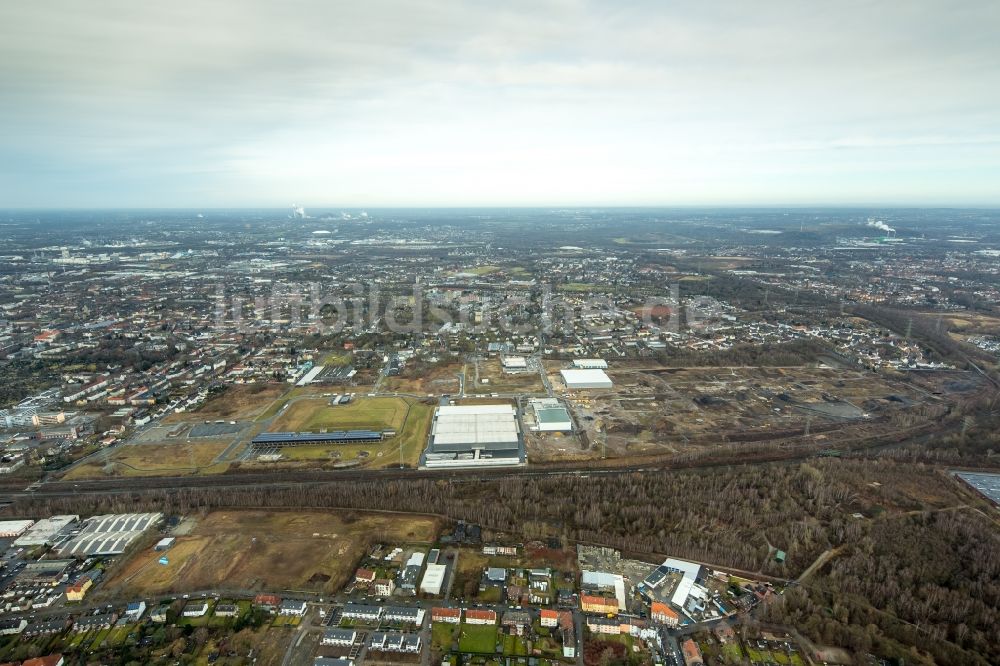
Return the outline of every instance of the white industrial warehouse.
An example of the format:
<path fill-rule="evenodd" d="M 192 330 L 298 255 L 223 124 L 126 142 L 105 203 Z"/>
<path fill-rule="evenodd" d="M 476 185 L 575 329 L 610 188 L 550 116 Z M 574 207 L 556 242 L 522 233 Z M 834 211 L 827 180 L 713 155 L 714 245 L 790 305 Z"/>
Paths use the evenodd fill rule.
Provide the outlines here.
<path fill-rule="evenodd" d="M 559 400 L 554 398 L 543 398 L 530 400 L 529 404 L 535 417 L 534 424 L 529 426 L 533 430 L 541 432 L 572 432 L 572 423 L 569 413 Z"/>
<path fill-rule="evenodd" d="M 572 361 L 573 368 L 580 369 L 608 369 L 608 364 L 605 360 L 597 358 L 588 358 L 586 359 L 576 359 Z"/>
<path fill-rule="evenodd" d="M 566 388 L 571 390 L 590 389 L 610 389 L 613 385 L 611 380 L 603 369 L 592 368 L 582 369 L 567 368 L 560 370 L 561 375 Z"/>
<path fill-rule="evenodd" d="M 58 547 L 58 552 L 63 555 L 89 556 L 102 555 L 120 555 L 136 539 L 147 530 L 158 525 L 164 516 L 160 513 L 136 513 L 132 514 L 111 514 L 88 518 L 80 532 Z"/>
<path fill-rule="evenodd" d="M 515 408 L 510 404 L 493 405 L 441 405 L 435 412 L 428 446 L 422 456 L 421 466 L 426 467 L 454 467 L 487 465 L 498 466 L 522 464 L 525 460 L 523 440 Z"/>
<path fill-rule="evenodd" d="M 446 574 L 447 566 L 443 564 L 429 563 L 427 566 L 420 584 L 420 592 L 429 595 L 440 595 Z"/>

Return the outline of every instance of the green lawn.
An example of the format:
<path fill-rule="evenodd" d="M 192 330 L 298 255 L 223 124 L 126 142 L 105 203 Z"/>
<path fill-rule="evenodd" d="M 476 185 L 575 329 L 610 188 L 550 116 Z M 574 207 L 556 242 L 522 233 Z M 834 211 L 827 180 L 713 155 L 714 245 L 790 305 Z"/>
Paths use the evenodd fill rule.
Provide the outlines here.
<path fill-rule="evenodd" d="M 107 638 L 111 631 L 110 629 L 102 629 L 94 636 L 92 641 L 90 641 L 90 648 L 95 650 L 101 648 L 103 641 Z"/>
<path fill-rule="evenodd" d="M 528 647 L 526 639 L 517 636 L 509 635 L 503 636 L 503 651 L 505 656 L 528 656 Z"/>
<path fill-rule="evenodd" d="M 502 588 L 494 586 L 490 586 L 476 595 L 477 600 L 488 603 L 496 603 L 501 601 Z"/>
<path fill-rule="evenodd" d="M 451 650 L 453 639 L 459 629 L 459 625 L 442 622 L 435 622 L 431 624 L 432 633 L 432 647 L 437 650 L 446 652 Z"/>
<path fill-rule="evenodd" d="M 272 423 L 271 431 L 304 431 L 317 432 L 323 429 L 331 430 L 360 429 L 402 429 L 409 406 L 404 399 L 395 397 L 358 397 L 346 405 L 330 406 L 327 398 L 303 399 L 292 404 Z"/>
<path fill-rule="evenodd" d="M 459 644 L 459 648 L 461 652 L 465 652 L 485 654 L 495 654 L 497 634 L 497 629 L 496 625 L 470 625 L 462 622 Z"/>
<path fill-rule="evenodd" d="M 269 431 L 307 431 L 312 432 L 355 429 L 394 430 L 397 434 L 379 443 L 286 447 L 281 454 L 290 460 L 329 460 L 333 458 L 346 462 L 355 461 L 363 450 L 369 454 L 360 461 L 370 467 L 391 467 L 399 464 L 401 448 L 403 462 L 415 466 L 425 445 L 435 406 L 411 399 L 395 397 L 358 397 L 349 404 L 330 407 L 327 399 L 310 399 L 297 401 L 273 421 Z M 332 451 L 340 454 L 331 457 Z"/>
<path fill-rule="evenodd" d="M 110 646 L 120 646 L 125 642 L 130 632 L 134 629 L 134 625 L 124 625 L 126 626 L 116 627 L 112 629 L 106 640 Z"/>
<path fill-rule="evenodd" d="M 740 646 L 736 641 L 725 644 L 719 647 L 718 654 L 722 657 L 728 657 L 730 661 L 735 663 L 741 661 L 744 656 Z"/>

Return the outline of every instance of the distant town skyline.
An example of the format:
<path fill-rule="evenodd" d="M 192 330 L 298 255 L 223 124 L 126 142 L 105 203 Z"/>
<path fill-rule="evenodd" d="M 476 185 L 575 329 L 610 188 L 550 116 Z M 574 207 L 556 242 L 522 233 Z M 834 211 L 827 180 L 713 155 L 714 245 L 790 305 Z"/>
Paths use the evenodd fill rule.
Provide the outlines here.
<path fill-rule="evenodd" d="M 0 207 L 289 207 L 296 202 L 306 207 L 735 206 L 871 205 L 1000 206 L 1000 46 L 995 37 L 1000 4 L 982 1 L 956 5 L 942 1 L 806 3 L 601 3 L 567 0 L 503 3 L 376 2 L 351 4 L 303 0 L 293 3 L 238 2 L 146 4 L 101 0 L 85 4 L 60 1 L 0 5 Z"/>

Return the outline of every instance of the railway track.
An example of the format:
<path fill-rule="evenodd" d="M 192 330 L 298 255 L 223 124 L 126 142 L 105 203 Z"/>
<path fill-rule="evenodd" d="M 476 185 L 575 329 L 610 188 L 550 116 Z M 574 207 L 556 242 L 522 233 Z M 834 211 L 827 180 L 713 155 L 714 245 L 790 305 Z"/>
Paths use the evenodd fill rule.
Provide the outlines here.
<path fill-rule="evenodd" d="M 477 483 L 500 479 L 519 478 L 538 478 L 569 475 L 588 476 L 706 470 L 723 467 L 794 463 L 821 455 L 815 450 L 796 449 L 755 455 L 745 460 L 735 460 L 731 458 L 683 461 L 671 460 L 649 460 L 631 463 L 627 461 L 595 463 L 535 464 L 527 467 L 465 470 L 417 470 L 408 468 L 373 470 L 359 469 L 253 473 L 249 472 L 199 476 L 194 475 L 67 481 L 44 481 L 22 490 L 0 490 L 0 503 L 13 503 L 21 499 L 86 495 L 139 495 L 196 489 L 296 488 L 329 483 L 410 480 L 444 480 L 455 483 Z M 905 441 L 916 441 L 941 431 L 940 424 L 924 424 L 904 432 L 857 442 L 840 449 L 845 453 L 896 446 Z M 934 425 L 938 426 L 930 432 L 926 431 Z"/>

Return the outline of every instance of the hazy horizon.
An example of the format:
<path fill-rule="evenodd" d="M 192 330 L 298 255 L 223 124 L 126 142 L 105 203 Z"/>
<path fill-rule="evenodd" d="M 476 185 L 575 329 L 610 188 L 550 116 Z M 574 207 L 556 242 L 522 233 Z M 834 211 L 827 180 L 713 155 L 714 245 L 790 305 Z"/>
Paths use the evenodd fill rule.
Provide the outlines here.
<path fill-rule="evenodd" d="M 276 5 L 258 2 L 142 4 L 105 0 L 86 4 L 60 1 L 0 6 L 0 123 L 0 207 L 37 209 L 334 207 L 411 208 L 526 207 L 1000 207 L 1000 45 L 994 36 L 1000 5 L 983 1 L 956 5 L 935 0 L 904 3 L 853 1 L 833 5 L 721 2 L 694 6 L 639 2 L 623 6 L 568 0 L 502 5 L 380 2 L 351 5 L 304 0 Z"/>

